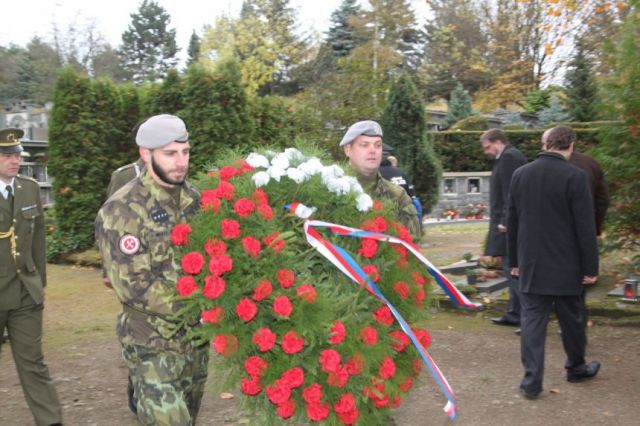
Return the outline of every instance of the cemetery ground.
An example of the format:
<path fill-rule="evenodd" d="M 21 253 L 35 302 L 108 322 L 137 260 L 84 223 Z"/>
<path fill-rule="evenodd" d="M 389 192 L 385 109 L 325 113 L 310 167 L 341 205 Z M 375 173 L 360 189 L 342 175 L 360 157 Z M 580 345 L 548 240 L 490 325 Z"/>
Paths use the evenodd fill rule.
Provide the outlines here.
<path fill-rule="evenodd" d="M 522 373 L 518 338 L 512 328 L 490 325 L 488 317 L 499 315 L 504 307 L 504 296 L 494 299 L 482 310 L 470 312 L 453 309 L 443 302 L 432 308 L 432 317 L 427 325 L 432 335 L 432 345 L 429 351 L 457 393 L 459 417 L 456 423 L 460 425 L 637 425 L 640 399 L 640 370 L 637 365 L 640 354 L 640 313 L 637 306 L 623 308 L 616 299 L 606 298 L 606 292 L 623 277 L 620 260 L 624 254 L 603 257 L 601 280 L 588 294 L 592 323 L 589 327 L 588 358 L 602 361 L 601 371 L 594 380 L 572 385 L 565 380 L 563 349 L 555 320 L 550 323 L 547 340 L 544 392 L 537 401 L 526 400 L 517 392 Z M 120 308 L 113 292 L 102 285 L 99 270 L 93 266 L 49 265 L 44 338 L 45 356 L 63 405 L 65 425 L 137 425 L 127 406 L 125 392 L 127 375 L 114 331 L 116 316 Z M 486 230 L 485 223 L 428 227 L 422 243 L 425 254 L 436 266 L 458 261 L 465 252 L 479 253 Z M 393 415 L 396 425 L 452 425 L 442 410 L 445 401 L 431 377 L 423 370 L 421 378 L 403 404 Z M 216 368 L 216 357 L 212 356 L 208 384 L 197 424 L 226 425 L 248 424 L 251 420 L 239 410 L 238 390 L 222 389 L 223 370 Z M 10 345 L 4 344 L 0 353 L 0 425 L 32 425 L 33 421 L 24 399 L 10 353 Z"/>

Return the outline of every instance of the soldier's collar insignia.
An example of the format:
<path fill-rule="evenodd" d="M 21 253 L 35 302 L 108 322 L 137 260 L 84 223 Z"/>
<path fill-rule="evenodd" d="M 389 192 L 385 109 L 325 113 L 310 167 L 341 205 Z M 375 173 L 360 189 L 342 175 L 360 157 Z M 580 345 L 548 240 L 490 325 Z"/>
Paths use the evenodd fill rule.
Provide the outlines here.
<path fill-rule="evenodd" d="M 121 252 L 126 255 L 133 255 L 137 253 L 140 249 L 140 240 L 135 236 L 130 234 L 126 234 L 120 238 L 118 246 Z"/>
<path fill-rule="evenodd" d="M 169 219 L 169 214 L 163 209 L 158 209 L 152 212 L 151 211 L 151 216 L 152 220 L 156 223 L 160 223 L 167 222 Z"/>

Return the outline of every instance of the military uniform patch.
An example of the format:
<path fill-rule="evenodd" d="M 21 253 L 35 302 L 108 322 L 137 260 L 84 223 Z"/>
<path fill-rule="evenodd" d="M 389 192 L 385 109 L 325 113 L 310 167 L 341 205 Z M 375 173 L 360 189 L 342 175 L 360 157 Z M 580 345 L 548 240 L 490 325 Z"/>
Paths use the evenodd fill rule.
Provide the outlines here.
<path fill-rule="evenodd" d="M 135 236 L 130 234 L 126 234 L 120 238 L 119 243 L 119 248 L 122 253 L 128 255 L 132 255 L 138 252 L 140 248 L 140 240 Z"/>

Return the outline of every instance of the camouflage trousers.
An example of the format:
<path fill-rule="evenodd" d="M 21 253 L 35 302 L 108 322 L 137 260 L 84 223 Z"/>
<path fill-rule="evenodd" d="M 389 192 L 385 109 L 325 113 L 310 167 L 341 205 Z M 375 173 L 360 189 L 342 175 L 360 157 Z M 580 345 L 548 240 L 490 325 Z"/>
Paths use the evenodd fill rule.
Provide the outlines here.
<path fill-rule="evenodd" d="M 199 411 L 207 375 L 207 370 L 209 354 L 207 345 L 197 348 L 192 348 L 184 352 L 179 352 L 171 350 L 161 350 L 137 345 L 123 344 L 123 357 L 128 368 L 133 385 L 135 398 L 137 402 L 137 412 L 139 421 L 145 425 L 194 425 Z"/>

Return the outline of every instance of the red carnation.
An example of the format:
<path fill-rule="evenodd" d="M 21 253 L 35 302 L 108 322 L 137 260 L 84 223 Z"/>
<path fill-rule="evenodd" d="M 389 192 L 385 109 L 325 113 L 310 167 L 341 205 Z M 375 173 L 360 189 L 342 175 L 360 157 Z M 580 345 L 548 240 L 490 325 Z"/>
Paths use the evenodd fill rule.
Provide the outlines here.
<path fill-rule="evenodd" d="M 241 217 L 245 218 L 251 215 L 255 208 L 255 206 L 253 202 L 245 198 L 240 198 L 235 202 L 233 206 L 233 211 Z"/>
<path fill-rule="evenodd" d="M 226 282 L 222 278 L 215 276 L 207 276 L 205 279 L 205 285 L 203 291 L 202 290 L 203 295 L 209 299 L 214 299 L 218 298 L 222 294 L 223 294 L 226 288 Z"/>
<path fill-rule="evenodd" d="M 291 388 L 297 388 L 303 385 L 304 381 L 304 373 L 302 367 L 294 367 L 284 372 L 281 376 L 281 380 L 285 383 Z"/>
<path fill-rule="evenodd" d="M 215 276 L 219 276 L 227 272 L 232 271 L 233 267 L 233 262 L 232 258 L 226 255 L 215 255 L 210 257 L 209 264 L 209 270 L 211 274 Z"/>
<path fill-rule="evenodd" d="M 340 396 L 339 401 L 334 404 L 334 411 L 337 413 L 346 413 L 355 409 L 356 408 L 355 399 L 354 395 L 350 393 L 345 393 Z"/>
<path fill-rule="evenodd" d="M 349 379 L 349 374 L 347 368 L 343 366 L 339 368 L 336 372 L 329 373 L 327 383 L 331 386 L 342 388 L 346 385 Z"/>
<path fill-rule="evenodd" d="M 393 288 L 396 293 L 403 299 L 404 299 L 408 298 L 410 294 L 410 290 L 408 285 L 404 282 L 403 281 L 399 281 L 394 284 Z"/>
<path fill-rule="evenodd" d="M 273 306 L 273 310 L 276 315 L 287 318 L 289 317 L 293 310 L 293 306 L 291 302 L 287 296 L 278 296 L 274 299 Z"/>
<path fill-rule="evenodd" d="M 373 401 L 375 408 L 382 408 L 388 405 L 389 401 L 389 397 L 384 394 L 385 387 L 384 383 L 380 379 L 374 378 L 371 383 L 373 390 L 365 388 L 364 393 Z"/>
<path fill-rule="evenodd" d="M 357 352 L 354 356 L 345 363 L 345 367 L 348 373 L 353 376 L 360 374 L 364 366 L 364 356 Z"/>
<path fill-rule="evenodd" d="M 239 166 L 239 171 L 241 175 L 247 172 L 249 172 L 255 170 L 255 168 L 253 167 L 243 159 L 239 159 L 235 161 Z"/>
<path fill-rule="evenodd" d="M 290 288 L 294 283 L 295 276 L 292 270 L 280 269 L 277 274 L 277 278 L 280 284 L 283 289 Z"/>
<path fill-rule="evenodd" d="M 204 259 L 203 255 L 198 252 L 190 252 L 183 256 L 181 261 L 182 267 L 185 272 L 189 274 L 196 275 L 200 272 L 204 264 Z"/>
<path fill-rule="evenodd" d="M 343 323 L 339 321 L 335 321 L 329 331 L 330 332 L 329 343 L 333 345 L 336 345 L 342 342 L 346 337 L 346 329 Z"/>
<path fill-rule="evenodd" d="M 394 227 L 397 233 L 397 237 L 400 239 L 410 243 L 414 242 L 411 236 L 411 235 L 405 226 L 399 223 L 395 222 L 394 223 Z"/>
<path fill-rule="evenodd" d="M 374 265 L 366 265 L 362 267 L 362 268 L 366 275 L 375 283 L 379 281 L 380 277 L 380 275 L 376 266 Z"/>
<path fill-rule="evenodd" d="M 262 204 L 257 207 L 258 214 L 267 222 L 271 221 L 273 217 L 273 211 L 271 207 L 267 204 Z"/>
<path fill-rule="evenodd" d="M 274 346 L 277 335 L 267 328 L 260 328 L 254 333 L 252 337 L 252 341 L 258 348 L 261 352 L 265 352 L 270 350 Z"/>
<path fill-rule="evenodd" d="M 210 239 L 205 242 L 204 247 L 206 253 L 210 256 L 219 256 L 226 255 L 227 249 L 226 243 L 224 241 L 215 239 Z"/>
<path fill-rule="evenodd" d="M 419 329 L 414 329 L 413 331 L 416 337 L 425 350 L 429 348 L 431 342 L 431 338 L 429 333 L 425 330 Z"/>
<path fill-rule="evenodd" d="M 172 229 L 171 234 L 171 239 L 172 243 L 178 246 L 183 246 L 189 244 L 188 236 L 192 229 L 188 224 L 178 224 Z"/>
<path fill-rule="evenodd" d="M 399 258 L 396 262 L 396 266 L 400 269 L 405 269 L 409 267 L 409 261 L 405 258 Z"/>
<path fill-rule="evenodd" d="M 413 280 L 416 284 L 421 285 L 421 286 L 425 284 L 425 279 L 419 272 L 415 271 L 414 270 L 411 274 Z"/>
<path fill-rule="evenodd" d="M 291 396 L 291 388 L 285 383 L 281 380 L 276 380 L 274 385 L 268 385 L 266 389 L 267 396 L 271 402 L 277 405 L 281 404 L 287 401 Z"/>
<path fill-rule="evenodd" d="M 366 326 L 361 330 L 360 335 L 360 339 L 367 345 L 373 345 L 377 343 L 378 337 L 377 331 L 374 327 L 368 326 Z"/>
<path fill-rule="evenodd" d="M 252 295 L 253 300 L 257 301 L 257 302 L 262 300 L 271 295 L 273 290 L 272 289 L 272 285 L 268 279 L 264 279 L 259 282 L 257 287 L 254 290 L 253 297 Z"/>
<path fill-rule="evenodd" d="M 231 335 L 216 335 L 214 339 L 212 344 L 214 351 L 226 357 L 227 357 L 234 353 L 238 348 L 238 340 L 235 336 Z"/>
<path fill-rule="evenodd" d="M 424 302 L 426 295 L 424 288 L 419 288 L 414 294 L 413 298 L 416 306 L 421 308 L 424 304 Z"/>
<path fill-rule="evenodd" d="M 324 405 L 318 404 L 306 404 L 306 408 L 307 415 L 311 421 L 321 421 L 327 418 L 329 414 L 330 410 L 330 403 L 325 403 Z"/>
<path fill-rule="evenodd" d="M 303 389 L 302 393 L 302 397 L 304 401 L 308 404 L 316 404 L 320 403 L 323 397 L 323 390 L 321 384 L 315 383 L 308 387 Z"/>
<path fill-rule="evenodd" d="M 394 244 L 390 246 L 393 248 L 392 249 L 398 254 L 401 259 L 406 259 L 408 253 L 407 249 L 403 246 L 398 244 Z"/>
<path fill-rule="evenodd" d="M 276 410 L 277 415 L 283 419 L 287 419 L 291 417 L 295 413 L 296 405 L 294 399 L 291 398 L 283 403 L 278 405 Z"/>
<path fill-rule="evenodd" d="M 399 389 L 405 392 L 407 392 L 412 388 L 413 384 L 413 378 L 409 376 L 407 376 L 403 382 L 399 385 L 398 384 Z"/>
<path fill-rule="evenodd" d="M 416 376 L 419 375 L 422 369 L 422 364 L 423 366 L 421 359 L 417 358 L 412 362 L 412 364 L 413 370 Z"/>
<path fill-rule="evenodd" d="M 392 399 L 389 403 L 389 407 L 393 408 L 397 408 L 401 405 L 402 399 L 399 395 L 396 395 L 393 400 Z"/>
<path fill-rule="evenodd" d="M 361 241 L 361 245 L 357 252 L 362 256 L 369 259 L 375 257 L 377 253 L 378 249 L 378 244 L 376 240 L 370 239 L 364 239 Z"/>
<path fill-rule="evenodd" d="M 274 243 L 275 240 L 279 238 L 280 234 L 277 231 L 263 238 L 263 242 L 266 246 L 270 248 L 276 253 L 280 253 L 284 249 L 286 244 L 284 240 L 279 240 Z"/>
<path fill-rule="evenodd" d="M 384 211 L 384 207 L 380 201 L 378 200 L 374 200 L 373 203 L 373 210 L 376 211 Z"/>
<path fill-rule="evenodd" d="M 395 320 L 390 308 L 386 306 L 383 306 L 376 310 L 373 315 L 377 322 L 384 325 L 389 326 L 393 324 Z"/>
<path fill-rule="evenodd" d="M 396 367 L 395 363 L 391 357 L 388 356 L 384 357 L 379 370 L 379 376 L 384 379 L 388 379 L 392 377 L 396 374 Z"/>
<path fill-rule="evenodd" d="M 220 179 L 225 180 L 227 180 L 240 174 L 239 170 L 231 166 L 223 166 L 219 171 Z"/>
<path fill-rule="evenodd" d="M 392 348 L 396 351 L 401 352 L 405 350 L 409 345 L 411 341 L 409 337 L 401 330 L 395 330 L 390 333 L 391 338 L 391 342 L 390 344 Z"/>
<path fill-rule="evenodd" d="M 247 395 L 254 396 L 258 394 L 262 391 L 263 387 L 260 381 L 259 376 L 252 376 L 250 379 L 242 378 L 241 385 L 241 389 L 243 393 Z"/>
<path fill-rule="evenodd" d="M 187 276 L 183 276 L 178 279 L 176 284 L 177 290 L 180 296 L 185 297 L 189 296 L 198 289 L 198 287 L 193 276 L 189 275 Z"/>
<path fill-rule="evenodd" d="M 200 205 L 202 210 L 210 210 L 217 214 L 220 209 L 220 200 L 215 190 L 204 190 L 201 195 Z"/>
<path fill-rule="evenodd" d="M 338 418 L 343 424 L 348 425 L 352 425 L 356 423 L 358 419 L 359 415 L 359 411 L 356 409 L 353 410 L 345 413 L 338 413 Z"/>
<path fill-rule="evenodd" d="M 372 232 L 383 233 L 387 230 L 388 226 L 386 220 L 378 215 L 374 219 L 366 221 L 361 225 L 361 229 Z"/>
<path fill-rule="evenodd" d="M 269 202 L 267 193 L 263 190 L 259 188 L 255 190 L 251 196 L 252 201 L 258 206 L 268 204 Z"/>
<path fill-rule="evenodd" d="M 221 236 L 226 239 L 234 239 L 240 237 L 240 224 L 236 220 L 230 219 L 223 219 L 221 222 Z"/>
<path fill-rule="evenodd" d="M 254 355 L 246 359 L 244 363 L 245 369 L 247 373 L 251 376 L 259 376 L 263 375 L 269 364 L 262 358 L 258 356 Z"/>
<path fill-rule="evenodd" d="M 261 249 L 261 245 L 259 240 L 253 237 L 249 236 L 242 239 L 242 244 L 245 251 L 253 257 L 257 257 L 260 253 Z"/>
<path fill-rule="evenodd" d="M 218 324 L 224 317 L 224 312 L 220 306 L 216 306 L 208 310 L 201 311 L 201 318 L 203 322 L 207 323 Z"/>
<path fill-rule="evenodd" d="M 340 366 L 341 362 L 341 355 L 336 351 L 332 349 L 326 349 L 321 351 L 321 354 L 318 360 L 322 367 L 322 371 L 329 373 L 333 372 L 337 372 Z"/>
<path fill-rule="evenodd" d="M 294 354 L 299 352 L 303 349 L 304 345 L 304 338 L 298 335 L 295 331 L 292 330 L 286 333 L 285 333 L 282 339 L 282 348 L 285 353 L 290 354 Z"/>
<path fill-rule="evenodd" d="M 234 198 L 235 194 L 235 189 L 233 185 L 226 181 L 221 180 L 218 186 L 215 190 L 215 193 L 218 198 L 223 198 L 228 201 L 230 201 Z"/>
<path fill-rule="evenodd" d="M 304 284 L 299 287 L 296 290 L 297 295 L 302 299 L 311 304 L 315 303 L 317 297 L 317 293 L 315 288 L 309 284 Z"/>
<path fill-rule="evenodd" d="M 242 298 L 236 306 L 236 313 L 239 318 L 244 321 L 247 322 L 251 321 L 256 315 L 258 310 L 257 306 L 254 302 L 247 298 Z"/>

